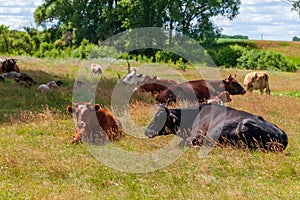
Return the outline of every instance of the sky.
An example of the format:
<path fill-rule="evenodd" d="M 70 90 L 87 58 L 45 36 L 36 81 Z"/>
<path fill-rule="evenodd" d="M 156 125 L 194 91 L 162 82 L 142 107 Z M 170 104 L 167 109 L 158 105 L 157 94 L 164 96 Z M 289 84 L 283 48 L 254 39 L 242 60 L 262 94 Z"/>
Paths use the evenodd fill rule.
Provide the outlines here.
<path fill-rule="evenodd" d="M 241 4 L 238 16 L 232 20 L 228 20 L 221 17 L 214 18 L 213 20 L 217 26 L 222 28 L 222 34 L 231 35 L 244 35 L 249 37 L 249 39 L 256 40 L 274 40 L 291 41 L 294 36 L 300 37 L 300 20 L 299 16 L 295 11 L 291 11 L 291 6 L 284 0 L 241 0 Z M 37 6 L 42 4 L 43 0 L 0 0 L 0 23 L 5 25 L 12 29 L 22 30 L 22 27 L 30 27 L 34 26 L 33 13 Z"/>

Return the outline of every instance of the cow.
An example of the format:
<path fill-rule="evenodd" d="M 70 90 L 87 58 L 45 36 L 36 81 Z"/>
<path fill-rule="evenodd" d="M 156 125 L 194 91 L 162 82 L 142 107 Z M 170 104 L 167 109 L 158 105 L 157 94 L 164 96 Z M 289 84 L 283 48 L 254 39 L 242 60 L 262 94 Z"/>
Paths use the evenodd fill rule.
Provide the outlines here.
<path fill-rule="evenodd" d="M 182 137 L 186 146 L 192 146 L 206 143 L 211 146 L 218 142 L 220 144 L 224 144 L 237 145 L 237 147 L 246 147 L 250 150 L 260 149 L 263 150 L 277 152 L 282 151 L 288 146 L 288 138 L 285 132 L 274 124 L 268 122 L 261 117 L 247 112 L 224 106 L 215 104 L 200 104 L 196 106 L 184 108 L 177 108 L 169 109 L 164 106 L 160 108 L 145 131 L 145 135 L 150 138 L 160 135 L 176 134 Z"/>
<path fill-rule="evenodd" d="M 42 84 L 38 86 L 37 90 L 40 92 L 45 92 L 49 91 L 53 88 L 59 88 L 59 87 L 55 81 L 51 81 L 46 84 Z"/>
<path fill-rule="evenodd" d="M 227 79 L 221 80 L 195 80 L 182 83 L 176 85 L 170 88 L 164 90 L 156 97 L 156 101 L 160 103 L 171 103 L 171 102 L 175 103 L 177 99 L 190 101 L 192 102 L 197 101 L 201 103 L 212 97 L 216 96 L 220 93 L 224 91 L 228 91 L 230 95 L 236 95 L 240 94 L 242 95 L 246 93 L 244 89 L 235 78 L 236 76 L 229 75 Z"/>
<path fill-rule="evenodd" d="M 150 76 L 141 74 L 137 74 L 137 72 L 135 68 L 132 69 L 125 77 L 122 82 L 123 84 L 131 86 L 135 86 L 135 89 L 133 90 L 141 89 L 139 90 L 145 92 L 149 92 L 152 94 L 157 94 L 164 90 L 177 84 L 178 84 L 176 81 L 172 80 L 165 79 L 161 79 L 156 76 Z"/>
<path fill-rule="evenodd" d="M 90 68 L 91 66 L 91 70 L 93 75 L 97 74 L 102 75 L 103 71 L 102 67 L 100 65 L 96 64 L 92 63 L 94 64 L 91 64 Z"/>
<path fill-rule="evenodd" d="M 149 92 L 152 94 L 158 94 L 164 90 L 178 84 L 179 83 L 174 80 L 162 79 L 160 79 L 154 75 L 154 77 L 150 76 L 146 76 L 145 80 L 141 83 L 140 88 L 141 91 Z"/>
<path fill-rule="evenodd" d="M 232 100 L 230 97 L 230 94 L 226 91 L 224 91 L 222 92 L 216 96 L 209 99 L 208 99 L 206 103 L 209 104 L 215 104 L 224 105 L 224 103 L 229 102 L 233 101 Z"/>
<path fill-rule="evenodd" d="M 2 74 L 2 77 L 6 78 L 10 78 L 14 79 L 20 77 L 21 75 L 21 73 L 13 71 L 9 72 L 6 72 Z"/>
<path fill-rule="evenodd" d="M 94 104 L 93 106 L 91 102 L 79 102 L 77 103 L 72 103 L 72 106 L 68 106 L 66 110 L 70 113 L 74 113 L 77 121 L 76 126 L 76 134 L 72 139 L 72 143 L 77 143 L 82 140 L 87 142 L 98 143 L 104 143 L 108 141 L 113 141 L 118 139 L 123 136 L 123 132 L 122 127 L 120 121 L 115 118 L 109 110 L 101 108 L 99 104 Z"/>
<path fill-rule="evenodd" d="M 22 81 L 28 83 L 28 84 L 30 87 L 37 84 L 32 77 L 25 73 L 21 73 L 19 74 L 21 75 L 16 78 L 15 79 L 16 82 L 18 82 Z"/>
<path fill-rule="evenodd" d="M 260 90 L 260 92 L 262 95 L 265 88 L 266 90 L 266 94 L 269 95 L 270 95 L 269 81 L 269 77 L 267 73 L 263 72 L 251 72 L 247 74 L 246 75 L 244 79 L 244 85 L 247 91 L 251 92 L 254 90 Z"/>
<path fill-rule="evenodd" d="M 2 62 L 1 67 L 1 73 L 12 72 L 12 71 L 19 72 L 20 72 L 20 70 L 17 64 L 16 65 L 17 59 L 9 58 L 11 59 L 6 59 L 6 60 Z"/>
<path fill-rule="evenodd" d="M 138 74 L 136 69 L 134 67 L 133 70 L 132 70 L 123 78 L 122 83 L 122 84 L 132 86 L 136 86 L 137 89 L 146 78 L 146 76 L 142 74 Z"/>

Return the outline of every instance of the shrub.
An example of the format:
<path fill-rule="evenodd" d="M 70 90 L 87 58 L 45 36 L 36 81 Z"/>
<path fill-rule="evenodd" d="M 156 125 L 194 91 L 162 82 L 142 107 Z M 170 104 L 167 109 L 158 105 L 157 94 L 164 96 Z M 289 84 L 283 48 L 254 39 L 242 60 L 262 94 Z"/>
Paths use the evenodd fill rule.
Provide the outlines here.
<path fill-rule="evenodd" d="M 279 53 L 271 51 L 267 51 L 265 52 L 260 50 L 252 49 L 251 50 L 245 51 L 243 53 L 241 57 L 237 59 L 237 63 L 239 68 L 251 69 L 270 70 L 278 70 L 283 71 L 292 72 L 296 71 L 297 68 L 295 64 L 290 61 L 285 57 Z"/>
<path fill-rule="evenodd" d="M 211 57 L 214 61 L 217 66 L 233 67 L 237 66 L 237 60 L 247 48 L 245 47 L 240 46 L 236 44 L 234 45 L 225 46 L 219 49 L 209 49 L 208 52 Z"/>

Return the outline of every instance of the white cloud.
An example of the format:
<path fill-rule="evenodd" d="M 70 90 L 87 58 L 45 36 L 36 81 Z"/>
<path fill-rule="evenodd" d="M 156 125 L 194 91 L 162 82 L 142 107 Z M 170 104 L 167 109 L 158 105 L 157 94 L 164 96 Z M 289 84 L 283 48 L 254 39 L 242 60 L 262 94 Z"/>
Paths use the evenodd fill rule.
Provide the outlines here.
<path fill-rule="evenodd" d="M 240 10 L 240 14 L 234 19 L 231 21 L 218 16 L 215 21 L 215 22 L 219 27 L 223 28 L 223 34 L 232 35 L 247 35 L 251 39 L 261 39 L 262 33 L 265 40 L 291 40 L 294 35 L 300 35 L 300 21 L 299 17 L 297 13 L 291 11 L 291 6 L 285 2 L 281 0 L 242 0 Z"/>

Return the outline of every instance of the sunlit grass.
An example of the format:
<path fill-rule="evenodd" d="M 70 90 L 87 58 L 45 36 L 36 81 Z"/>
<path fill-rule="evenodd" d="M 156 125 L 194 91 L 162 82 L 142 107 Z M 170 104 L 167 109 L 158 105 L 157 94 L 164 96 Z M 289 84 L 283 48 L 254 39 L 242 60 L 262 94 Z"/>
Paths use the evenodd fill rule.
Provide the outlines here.
<path fill-rule="evenodd" d="M 70 140 L 75 131 L 74 121 L 71 114 L 66 112 L 66 106 L 71 105 L 73 84 L 80 67 L 88 67 L 92 61 L 60 60 L 41 60 L 33 58 L 19 57 L 20 69 L 31 74 L 39 83 L 54 79 L 61 79 L 66 83 L 63 89 L 46 93 L 38 93 L 35 88 L 26 89 L 14 86 L 12 80 L 0 85 L 0 123 L 0 199 L 299 199 L 300 169 L 300 128 L 300 102 L 298 97 L 300 80 L 298 73 L 289 73 L 269 72 L 270 78 L 270 85 L 273 95 L 269 96 L 261 95 L 257 92 L 240 96 L 232 96 L 233 101 L 226 105 L 262 116 L 267 120 L 276 124 L 286 132 L 289 137 L 288 148 L 281 153 L 265 153 L 258 151 L 251 152 L 229 147 L 217 147 L 211 150 L 205 158 L 199 158 L 202 149 L 196 148 L 190 148 L 182 156 L 167 167 L 148 173 L 130 173 L 122 172 L 107 166 L 92 155 L 84 144 L 72 145 Z M 144 128 L 148 124 L 158 108 L 150 95 L 136 92 L 132 98 L 129 109 L 130 117 L 133 123 L 132 127 L 125 128 L 125 137 L 115 143 L 120 148 L 130 152 L 145 153 L 153 152 L 163 147 L 173 139 L 173 135 L 158 137 L 151 139 L 136 136 L 132 128 L 140 127 L 142 137 Z M 113 66 L 99 82 L 95 102 L 109 109 L 111 102 L 110 95 L 118 81 L 116 73 L 125 74 L 128 67 L 125 62 Z M 223 79 L 230 74 L 237 74 L 237 79 L 242 83 L 244 75 L 249 71 L 234 69 L 215 69 Z M 190 69 L 185 72 L 178 70 L 186 79 L 198 79 L 199 75 Z"/>

